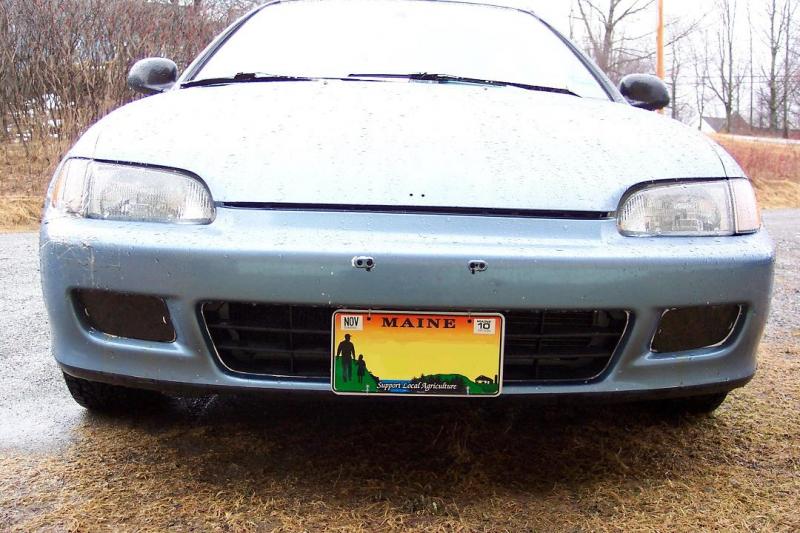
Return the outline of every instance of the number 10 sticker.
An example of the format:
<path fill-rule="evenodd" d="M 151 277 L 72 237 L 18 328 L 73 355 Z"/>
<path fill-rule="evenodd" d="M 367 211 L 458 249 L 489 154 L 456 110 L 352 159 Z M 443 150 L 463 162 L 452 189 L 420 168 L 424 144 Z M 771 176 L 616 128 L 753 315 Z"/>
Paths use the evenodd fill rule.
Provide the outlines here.
<path fill-rule="evenodd" d="M 474 319 L 474 334 L 487 335 L 494 335 L 496 330 L 496 319 L 492 318 L 493 319 Z"/>

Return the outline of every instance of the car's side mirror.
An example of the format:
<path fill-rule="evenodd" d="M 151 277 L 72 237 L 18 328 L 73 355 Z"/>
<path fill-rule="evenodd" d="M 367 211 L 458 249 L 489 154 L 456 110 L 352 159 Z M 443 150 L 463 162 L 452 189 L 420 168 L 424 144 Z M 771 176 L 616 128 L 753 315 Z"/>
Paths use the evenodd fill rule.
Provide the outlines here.
<path fill-rule="evenodd" d="M 652 111 L 659 110 L 669 106 L 671 100 L 668 87 L 661 79 L 655 76 L 644 74 L 632 74 L 624 77 L 620 83 L 620 91 L 629 103 L 635 107 Z"/>
<path fill-rule="evenodd" d="M 149 95 L 163 92 L 171 88 L 176 82 L 178 78 L 178 69 L 176 64 L 172 61 L 168 59 L 155 57 L 141 60 L 134 64 L 129 73 L 127 80 L 129 87 L 137 92 Z"/>

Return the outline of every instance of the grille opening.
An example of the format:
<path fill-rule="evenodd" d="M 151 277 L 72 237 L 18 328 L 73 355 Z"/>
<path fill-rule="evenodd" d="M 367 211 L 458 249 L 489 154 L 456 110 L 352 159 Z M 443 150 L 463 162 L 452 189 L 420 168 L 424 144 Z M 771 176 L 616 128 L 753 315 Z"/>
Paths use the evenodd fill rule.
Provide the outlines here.
<path fill-rule="evenodd" d="M 176 341 L 176 335 L 166 303 L 161 297 L 131 294 L 91 289 L 78 289 L 73 294 L 74 302 L 80 317 L 93 329 L 112 336 L 149 341 L 170 343 Z"/>
<path fill-rule="evenodd" d="M 275 376 L 314 377 L 327 378 L 330 374 L 331 317 L 334 309 L 320 307 L 230 303 L 224 302 L 210 302 L 203 305 L 203 317 L 223 366 L 235 372 Z"/>
<path fill-rule="evenodd" d="M 202 315 L 222 366 L 234 372 L 256 376 L 285 377 L 300 379 L 330 380 L 331 318 L 335 309 L 330 307 L 298 306 L 214 301 L 202 305 Z M 506 318 L 504 383 L 563 381 L 583 381 L 595 378 L 608 366 L 627 325 L 628 315 L 625 311 L 588 310 L 584 311 L 501 311 Z M 475 310 L 474 312 L 498 312 L 490 310 Z"/>
<path fill-rule="evenodd" d="M 652 351 L 658 353 L 680 352 L 711 347 L 719 345 L 731 336 L 742 313 L 743 306 L 739 305 L 710 305 L 703 306 L 680 308 L 667 310 L 662 317 L 657 331 L 652 342 Z"/>
<path fill-rule="evenodd" d="M 603 310 L 569 311 L 546 310 L 542 311 L 513 311 L 505 313 L 506 327 L 504 369 L 504 383 L 548 381 L 584 381 L 597 377 L 607 368 L 627 325 L 628 315 L 625 311 Z"/>

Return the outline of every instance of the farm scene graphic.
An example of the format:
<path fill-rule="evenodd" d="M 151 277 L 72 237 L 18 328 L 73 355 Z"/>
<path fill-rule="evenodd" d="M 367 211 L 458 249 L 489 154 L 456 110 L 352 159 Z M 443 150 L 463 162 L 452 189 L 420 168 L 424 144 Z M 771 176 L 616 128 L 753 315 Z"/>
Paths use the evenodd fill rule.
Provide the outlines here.
<path fill-rule="evenodd" d="M 334 317 L 334 334 L 332 378 L 334 392 L 346 394 L 461 396 L 495 396 L 500 394 L 502 338 L 502 317 L 495 315 L 448 315 L 352 312 L 338 312 Z"/>

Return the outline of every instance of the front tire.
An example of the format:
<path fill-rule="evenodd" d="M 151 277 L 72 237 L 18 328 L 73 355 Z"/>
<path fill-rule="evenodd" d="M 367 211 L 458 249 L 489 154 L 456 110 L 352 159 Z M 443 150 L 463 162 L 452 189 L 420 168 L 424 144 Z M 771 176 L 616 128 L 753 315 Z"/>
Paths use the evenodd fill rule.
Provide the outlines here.
<path fill-rule="evenodd" d="M 711 414 L 715 411 L 723 404 L 727 397 L 727 392 L 667 400 L 658 402 L 659 409 L 666 414 L 675 415 L 693 415 L 698 416 Z"/>
<path fill-rule="evenodd" d="M 158 392 L 124 387 L 77 378 L 64 373 L 63 376 L 68 389 L 72 397 L 79 405 L 93 412 L 112 413 L 118 414 L 127 413 L 137 413 L 145 410 L 149 410 L 162 403 L 165 397 Z"/>

